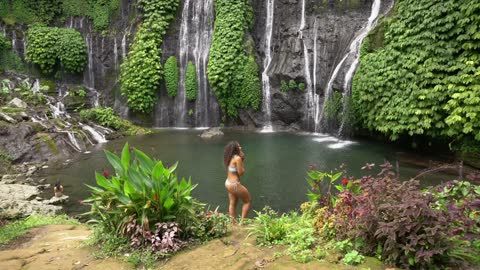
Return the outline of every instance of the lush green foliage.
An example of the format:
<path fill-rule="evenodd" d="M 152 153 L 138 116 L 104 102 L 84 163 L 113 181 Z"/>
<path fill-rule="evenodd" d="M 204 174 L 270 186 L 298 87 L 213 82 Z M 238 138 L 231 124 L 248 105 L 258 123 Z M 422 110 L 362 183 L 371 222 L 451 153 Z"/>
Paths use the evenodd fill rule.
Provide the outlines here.
<path fill-rule="evenodd" d="M 124 147 L 120 157 L 110 152 L 105 150 L 107 158 L 115 171 L 113 175 L 106 171 L 96 174 L 96 181 L 98 186 L 89 186 L 92 196 L 83 202 L 91 205 L 91 212 L 85 213 L 91 217 L 91 222 L 98 222 L 98 230 L 112 236 L 112 240 L 105 239 L 97 236 L 94 242 L 104 245 L 106 249 L 113 244 L 109 249 L 114 254 L 121 252 L 118 247 L 124 247 L 129 243 L 127 250 L 149 250 L 159 252 L 158 257 L 173 253 L 185 246 L 192 240 L 206 240 L 226 234 L 227 223 L 231 220 L 226 216 L 215 211 L 205 210 L 204 204 L 200 203 L 191 197 L 191 192 L 197 186 L 192 184 L 190 179 L 179 181 L 175 172 L 177 163 L 170 167 L 165 167 L 161 161 L 153 160 L 140 150 L 133 148 L 134 157 L 131 156 L 130 149 L 127 142 Z"/>
<path fill-rule="evenodd" d="M 178 62 L 176 57 L 174 56 L 170 56 L 165 63 L 164 68 L 164 78 L 166 86 L 167 93 L 169 97 L 174 97 L 177 95 L 179 76 Z"/>
<path fill-rule="evenodd" d="M 19 0 L 5 1 L 0 1 L 0 17 L 9 24 L 18 23 L 27 23 L 25 24 L 42 23 L 48 25 L 58 18 L 62 19 L 70 16 L 85 17 L 92 19 L 95 29 L 102 30 L 108 28 L 110 16 L 119 8 L 120 0 L 38 0 L 34 1 L 24 0 Z"/>
<path fill-rule="evenodd" d="M 122 83 L 121 90 L 123 95 L 127 96 L 127 104 L 133 111 L 143 113 L 150 113 L 153 109 L 157 99 L 156 92 L 159 86 L 162 73 L 162 67 L 160 63 L 161 55 L 161 45 L 169 23 L 174 19 L 179 0 L 141 0 L 137 3 L 144 12 L 144 21 L 140 26 L 126 60 L 122 63 L 120 80 Z"/>
<path fill-rule="evenodd" d="M 100 173 L 96 173 L 96 180 L 98 187 L 89 186 L 93 195 L 85 202 L 91 204 L 91 210 L 88 214 L 92 217 L 92 220 L 99 222 L 109 230 L 115 232 L 126 232 L 126 225 L 133 220 L 145 228 L 153 229 L 156 222 L 175 221 L 186 227 L 190 221 L 190 217 L 195 215 L 194 208 L 196 203 L 190 195 L 191 191 L 197 186 L 191 184 L 191 180 L 178 180 L 175 172 L 177 164 L 166 168 L 161 161 L 153 160 L 140 150 L 134 149 L 135 155 L 132 160 L 128 143 L 123 147 L 121 158 L 106 150 L 105 151 L 108 160 L 116 172 L 109 178 Z"/>
<path fill-rule="evenodd" d="M 0 226 L 0 244 L 4 244 L 19 236 L 20 236 L 27 232 L 31 228 L 45 225 L 58 224 L 69 224 L 76 225 L 81 224 L 77 221 L 65 215 L 52 216 L 44 215 L 33 215 L 24 219 L 13 222 L 5 226 Z"/>
<path fill-rule="evenodd" d="M 24 65 L 20 57 L 11 51 L 11 43 L 8 39 L 1 35 L 0 36 L 0 70 L 13 70 L 21 72 L 24 70 Z"/>
<path fill-rule="evenodd" d="M 382 22 L 380 29 L 367 38 L 362 51 L 361 62 L 353 82 L 352 93 L 357 115 L 364 127 L 389 135 L 393 140 L 404 134 L 457 139 L 464 137 L 474 137 L 480 141 L 480 33 L 480 5 L 479 1 L 459 0 L 434 1 L 424 0 L 402 0 L 397 2 L 393 17 Z"/>
<path fill-rule="evenodd" d="M 190 61 L 189 61 L 187 65 L 187 67 L 185 79 L 185 89 L 186 97 L 188 101 L 195 101 L 197 97 L 198 87 L 198 83 L 197 79 L 196 68 L 194 64 Z"/>
<path fill-rule="evenodd" d="M 297 84 L 294 80 L 290 80 L 287 85 L 287 83 L 285 80 L 281 80 L 281 86 L 280 90 L 284 92 L 292 91 L 297 90 L 305 90 L 305 84 L 303 83 L 299 83 Z"/>
<path fill-rule="evenodd" d="M 207 71 L 210 84 L 218 97 L 220 105 L 225 115 L 233 118 L 237 116 L 237 108 L 251 106 L 258 109 L 261 99 L 261 84 L 259 79 L 258 68 L 251 50 L 250 46 L 243 46 L 245 31 L 252 23 L 253 15 L 249 1 L 245 0 L 238 1 L 234 0 L 215 0 L 216 19 L 214 29 L 214 34 L 209 59 Z"/>
<path fill-rule="evenodd" d="M 332 95 L 327 99 L 324 110 L 325 116 L 327 120 L 327 121 L 338 122 L 341 120 L 341 115 L 343 107 L 342 100 L 343 96 L 342 93 L 338 92 L 339 91 L 334 91 Z"/>
<path fill-rule="evenodd" d="M 58 63 L 69 72 L 81 72 L 85 67 L 87 59 L 85 42 L 79 32 L 73 29 L 67 29 L 52 27 L 46 27 L 37 26 L 33 27 L 30 27 L 27 33 L 27 61 L 37 64 L 44 73 L 52 73 L 57 63 Z"/>
<path fill-rule="evenodd" d="M 147 134 L 151 132 L 151 131 L 141 127 L 133 125 L 132 123 L 116 115 L 113 109 L 109 107 L 104 108 L 94 108 L 80 111 L 80 117 L 82 121 L 92 121 L 103 126 L 119 131 L 126 135 L 130 135 Z"/>
<path fill-rule="evenodd" d="M 459 185 L 457 189 L 451 185 L 441 190 L 448 193 L 422 192 L 417 181 L 413 180 L 401 183 L 396 177 L 395 173 L 391 172 L 392 167 L 388 162 L 381 166 L 382 170 L 377 177 L 365 176 L 359 180 L 351 179 L 342 180 L 344 187 L 339 188 L 340 192 L 329 204 L 319 204 L 321 208 L 316 211 L 315 229 L 323 236 L 332 239 L 351 241 L 356 250 L 370 256 L 375 256 L 390 263 L 407 267 L 425 268 L 465 262 L 479 264 L 474 255 L 476 251 L 472 239 L 477 239 L 479 235 L 478 224 L 480 220 L 475 216 L 475 212 L 472 207 L 463 206 L 475 200 L 475 187 L 468 185 Z M 472 195 L 463 202 L 459 202 L 463 207 L 452 208 L 452 203 L 456 204 L 458 192 Z M 310 196 L 316 204 L 317 198 Z"/>

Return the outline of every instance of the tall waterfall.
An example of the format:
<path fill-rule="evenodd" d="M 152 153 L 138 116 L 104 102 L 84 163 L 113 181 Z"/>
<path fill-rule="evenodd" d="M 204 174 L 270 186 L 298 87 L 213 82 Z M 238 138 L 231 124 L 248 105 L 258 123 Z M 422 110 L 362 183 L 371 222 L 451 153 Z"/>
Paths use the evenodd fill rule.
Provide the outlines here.
<path fill-rule="evenodd" d="M 125 32 L 123 35 L 121 43 L 122 57 L 122 62 L 126 57 L 127 53 L 126 42 L 126 37 L 127 33 Z"/>
<path fill-rule="evenodd" d="M 196 120 L 195 125 L 198 127 L 205 127 L 211 125 L 211 117 L 209 91 L 207 75 L 207 65 L 213 34 L 213 25 L 214 17 L 213 0 L 205 0 L 201 1 L 196 1 L 194 6 L 193 29 L 192 29 L 195 34 L 195 45 L 193 53 L 197 76 L 198 86 L 198 94 L 195 108 L 196 114 Z"/>
<path fill-rule="evenodd" d="M 361 45 L 364 39 L 367 35 L 369 31 L 373 29 L 376 25 L 377 20 L 379 13 L 381 5 L 381 0 L 374 0 L 374 3 L 372 4 L 371 13 L 367 23 L 357 34 L 355 38 L 350 45 L 349 50 L 340 61 L 337 65 L 329 79 L 325 91 L 323 106 L 318 118 L 315 119 L 315 131 L 319 131 L 321 129 L 321 125 L 324 121 L 324 114 L 325 106 L 328 100 L 332 94 L 332 87 L 333 83 L 337 77 L 338 73 L 342 67 L 344 63 L 348 58 L 353 56 L 354 59 L 350 66 L 345 75 L 344 82 L 343 107 L 345 111 L 347 109 L 348 98 L 350 94 L 351 85 L 350 84 L 356 68 L 358 65 L 360 51 Z M 343 130 L 345 118 L 344 116 L 340 129 Z M 343 114 L 345 114 L 344 110 Z"/>
<path fill-rule="evenodd" d="M 267 13 L 265 27 L 265 40 L 264 53 L 265 51 L 264 68 L 262 74 L 263 98 L 263 110 L 265 114 L 265 125 L 263 128 L 264 131 L 272 131 L 271 114 L 271 92 L 270 79 L 268 75 L 268 71 L 272 60 L 271 49 L 271 45 L 273 29 L 274 11 L 274 4 L 275 0 L 266 0 L 267 4 Z"/>
<path fill-rule="evenodd" d="M 114 36 L 114 45 L 113 49 L 114 59 L 114 65 L 115 69 L 118 69 L 118 51 L 117 42 L 117 38 L 118 37 Z"/>
<path fill-rule="evenodd" d="M 86 72 L 84 72 L 84 84 L 88 90 L 92 93 L 94 99 L 93 102 L 94 107 L 98 107 L 99 105 L 99 92 L 95 90 L 94 64 L 93 53 L 93 40 L 92 35 L 91 33 L 87 33 L 85 37 L 85 42 L 87 47 L 88 59 L 88 68 Z"/>
<path fill-rule="evenodd" d="M 314 116 L 312 113 L 315 107 L 314 98 L 314 94 L 315 96 L 314 90 L 312 86 L 312 81 L 310 67 L 310 60 L 307 45 L 303 33 L 306 24 L 305 19 L 305 0 L 302 0 L 302 10 L 301 21 L 299 31 L 299 37 L 302 41 L 303 45 L 304 65 L 304 76 L 306 83 L 305 92 L 306 90 L 306 107 L 307 117 L 306 115 L 308 126 L 311 123 Z"/>
<path fill-rule="evenodd" d="M 372 11 L 367 23 L 366 27 L 362 28 L 357 36 L 350 46 L 350 51 L 349 53 L 354 55 L 354 60 L 345 75 L 344 84 L 343 101 L 342 118 L 342 122 L 338 131 L 339 135 L 342 135 L 347 118 L 346 114 L 349 108 L 348 109 L 349 98 L 351 94 L 351 82 L 354 74 L 359 62 L 361 45 L 363 41 L 368 34 L 376 25 L 378 21 L 377 19 L 378 17 L 381 5 L 381 0 L 375 0 L 372 6 Z"/>
<path fill-rule="evenodd" d="M 175 109 L 176 121 L 175 125 L 179 127 L 183 127 L 187 124 L 185 122 L 186 110 L 186 102 L 185 83 L 187 64 L 188 62 L 189 44 L 188 28 L 189 10 L 191 0 L 185 0 L 182 12 L 180 33 L 179 38 L 179 82 L 177 94 L 176 99 Z"/>

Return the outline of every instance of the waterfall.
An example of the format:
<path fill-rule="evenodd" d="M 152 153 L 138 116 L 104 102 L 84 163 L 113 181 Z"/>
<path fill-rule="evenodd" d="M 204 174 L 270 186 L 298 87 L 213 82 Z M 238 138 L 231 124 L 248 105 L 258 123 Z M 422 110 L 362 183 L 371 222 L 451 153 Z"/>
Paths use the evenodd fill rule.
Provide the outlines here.
<path fill-rule="evenodd" d="M 75 150 L 79 152 L 81 152 L 81 148 L 78 143 L 74 134 L 72 131 L 68 131 L 65 133 L 67 133 L 70 140 L 70 141 L 74 147 Z"/>
<path fill-rule="evenodd" d="M 94 64 L 93 53 L 93 39 L 91 34 L 87 33 L 85 37 L 85 42 L 87 47 L 88 57 L 88 67 L 86 71 L 84 73 L 84 84 L 91 94 L 93 94 L 93 99 L 94 97 L 93 103 L 94 107 L 98 107 L 99 105 L 99 100 L 100 94 L 95 88 Z M 102 70 L 103 72 L 103 67 Z"/>
<path fill-rule="evenodd" d="M 180 40 L 179 57 L 179 87 L 177 92 L 175 108 L 176 122 L 176 126 L 181 127 L 185 126 L 186 104 L 185 82 L 188 59 L 189 46 L 188 31 L 189 8 L 191 0 L 185 0 L 182 12 L 182 17 L 179 40 Z"/>
<path fill-rule="evenodd" d="M 264 127 L 263 126 L 263 131 L 273 131 L 271 120 L 271 90 L 270 79 L 268 75 L 268 71 L 272 60 L 271 49 L 271 43 L 273 31 L 274 9 L 274 0 L 266 0 L 267 4 L 267 13 L 265 25 L 265 43 L 264 50 L 265 54 L 264 65 L 264 69 L 262 73 L 263 103 L 263 110 L 265 114 L 266 123 Z"/>
<path fill-rule="evenodd" d="M 211 122 L 210 118 L 209 93 L 207 74 L 207 65 L 213 33 L 213 22 L 214 18 L 213 9 L 213 0 L 205 0 L 203 1 L 196 1 L 194 8 L 194 18 L 193 16 L 194 27 L 193 31 L 195 34 L 195 47 L 193 52 L 194 56 L 198 85 L 198 94 L 195 107 L 196 115 L 196 126 L 207 127 Z"/>
<path fill-rule="evenodd" d="M 26 59 L 27 47 L 26 33 L 22 30 L 22 35 L 23 35 L 22 39 L 23 49 L 23 53 L 24 59 Z"/>
<path fill-rule="evenodd" d="M 306 23 L 305 18 L 305 0 L 302 0 L 302 4 L 301 21 L 300 26 L 298 31 L 299 33 L 299 38 L 302 39 L 303 39 L 303 31 L 305 27 Z"/>
<path fill-rule="evenodd" d="M 117 44 L 117 39 L 115 35 L 114 38 L 114 45 L 113 49 L 114 57 L 114 65 L 116 71 L 117 68 L 118 53 Z"/>
<path fill-rule="evenodd" d="M 314 41 L 313 62 L 313 83 L 312 96 L 311 94 L 313 104 L 311 108 L 313 111 L 308 115 L 314 115 L 314 125 L 315 123 L 314 131 L 316 131 L 317 124 L 316 120 L 319 113 L 319 104 L 320 96 L 317 92 L 317 75 L 316 77 L 317 71 L 317 63 L 318 57 L 317 46 L 318 32 L 317 19 L 315 16 L 314 25 L 314 30 L 315 32 L 314 37 Z"/>
<path fill-rule="evenodd" d="M 333 83 L 336 78 L 338 73 L 343 65 L 348 56 L 348 54 L 346 54 L 340 61 L 335 68 L 332 74 L 329 79 L 329 80 L 325 89 L 323 106 L 322 107 L 320 111 L 319 105 L 319 101 L 317 104 L 317 114 L 315 118 L 315 132 L 319 131 L 321 126 L 320 126 L 323 119 L 324 115 L 325 106 L 332 93 L 332 87 Z"/>
<path fill-rule="evenodd" d="M 350 84 L 356 68 L 358 64 L 361 45 L 364 39 L 367 35 L 369 31 L 375 27 L 379 13 L 381 5 L 381 0 L 374 0 L 374 2 L 372 5 L 371 13 L 367 23 L 357 34 L 355 38 L 351 43 L 348 51 L 337 65 L 328 82 L 325 91 L 323 106 L 321 112 L 321 113 L 317 119 L 315 119 L 315 132 L 320 128 L 320 124 L 324 121 L 324 112 L 326 103 L 331 96 L 332 92 L 332 86 L 334 81 L 337 77 L 339 71 L 342 66 L 347 59 L 353 55 L 354 59 L 350 66 L 345 75 L 343 88 L 344 86 L 343 103 L 343 109 L 346 110 L 348 105 L 348 98 L 350 94 Z M 342 121 L 340 130 L 343 131 L 343 127 L 345 123 L 345 116 Z M 344 112 L 341 114 L 345 114 L 345 110 Z"/>
<path fill-rule="evenodd" d="M 92 127 L 91 126 L 80 123 L 79 123 L 82 128 L 83 129 L 89 132 L 92 136 L 94 140 L 98 143 L 103 143 L 107 142 L 107 141 L 104 135 L 99 132 Z"/>
<path fill-rule="evenodd" d="M 5 38 L 7 36 L 6 31 L 6 27 L 3 23 L 2 26 L 2 33 Z"/>
<path fill-rule="evenodd" d="M 121 43 L 122 55 L 122 60 L 126 58 L 127 53 L 126 44 L 126 35 L 127 35 L 126 31 L 123 35 Z"/>
<path fill-rule="evenodd" d="M 349 53 L 354 55 L 354 60 L 345 75 L 344 84 L 343 90 L 344 89 L 342 101 L 343 105 L 342 114 L 342 122 L 338 132 L 340 136 L 343 132 L 344 127 L 347 119 L 346 115 L 348 110 L 348 104 L 349 98 L 351 94 L 351 81 L 359 62 L 361 45 L 362 45 L 363 41 L 368 34 L 376 25 L 378 21 L 377 19 L 378 17 L 381 5 L 381 0 L 375 0 L 372 6 L 372 10 L 366 26 L 360 30 L 360 32 L 350 46 L 350 50 Z"/>
<path fill-rule="evenodd" d="M 17 53 L 16 44 L 17 35 L 16 37 L 16 31 L 17 30 L 13 29 L 12 34 L 12 51 L 15 53 Z"/>
<path fill-rule="evenodd" d="M 38 79 L 36 79 L 31 89 L 32 92 L 34 93 L 38 93 L 40 89 L 40 80 Z"/>

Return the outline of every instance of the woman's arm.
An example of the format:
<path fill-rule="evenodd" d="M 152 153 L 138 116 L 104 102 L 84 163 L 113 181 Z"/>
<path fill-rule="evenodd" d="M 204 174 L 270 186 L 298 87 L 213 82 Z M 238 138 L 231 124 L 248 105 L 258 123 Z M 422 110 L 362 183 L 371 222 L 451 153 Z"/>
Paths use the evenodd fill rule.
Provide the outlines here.
<path fill-rule="evenodd" d="M 245 170 L 243 163 L 243 158 L 239 156 L 235 156 L 235 161 L 238 175 L 241 176 L 244 174 Z"/>

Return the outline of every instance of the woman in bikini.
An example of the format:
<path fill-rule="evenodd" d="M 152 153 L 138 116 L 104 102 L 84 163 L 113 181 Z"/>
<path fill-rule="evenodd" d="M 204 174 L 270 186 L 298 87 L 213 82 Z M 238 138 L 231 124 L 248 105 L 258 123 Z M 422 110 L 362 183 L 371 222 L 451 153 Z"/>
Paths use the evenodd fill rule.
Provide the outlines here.
<path fill-rule="evenodd" d="M 237 141 L 230 141 L 226 146 L 224 152 L 224 164 L 227 169 L 227 178 L 225 182 L 225 186 L 228 192 L 229 200 L 229 213 L 232 218 L 234 225 L 236 221 L 236 209 L 238 200 L 241 199 L 243 201 L 242 214 L 242 219 L 246 218 L 251 205 L 251 197 L 249 192 L 240 182 L 240 177 L 244 174 L 245 170 L 243 164 L 245 156 L 240 145 Z"/>

